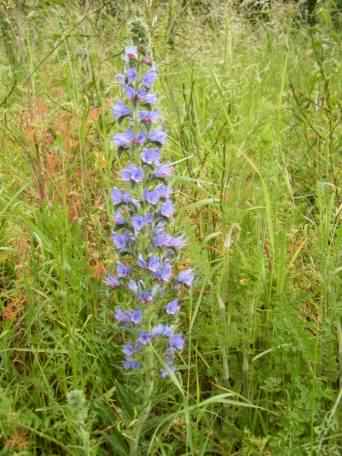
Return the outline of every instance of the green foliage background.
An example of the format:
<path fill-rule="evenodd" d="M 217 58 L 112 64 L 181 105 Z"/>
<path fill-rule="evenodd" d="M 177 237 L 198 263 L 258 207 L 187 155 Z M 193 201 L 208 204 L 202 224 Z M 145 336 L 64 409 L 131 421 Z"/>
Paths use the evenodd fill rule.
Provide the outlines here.
<path fill-rule="evenodd" d="M 186 257 L 197 270 L 198 281 L 182 312 L 182 329 L 187 335 L 187 346 L 181 358 L 179 381 L 161 382 L 155 392 L 151 414 L 145 426 L 138 455 L 213 455 L 266 456 L 339 455 L 341 450 L 342 346 L 341 312 L 342 308 L 342 166 L 342 110 L 341 97 L 342 57 L 341 22 L 335 2 L 318 2 L 311 26 L 300 21 L 296 3 L 273 3 L 258 21 L 229 2 L 217 1 L 74 2 L 54 1 L 1 2 L 0 106 L 0 455 L 128 455 L 146 385 L 121 369 L 121 336 L 111 314 L 121 297 L 109 292 L 102 284 L 103 273 L 115 259 L 110 240 L 112 209 L 108 198 L 114 175 L 121 165 L 110 140 L 116 128 L 111 118 L 111 103 L 120 96 L 113 77 L 122 69 L 121 53 L 127 36 L 126 23 L 132 12 L 140 12 L 150 26 L 155 57 L 161 73 L 157 88 L 169 138 L 167 159 L 178 162 L 174 184 L 177 194 L 177 225 L 189 238 Z"/>

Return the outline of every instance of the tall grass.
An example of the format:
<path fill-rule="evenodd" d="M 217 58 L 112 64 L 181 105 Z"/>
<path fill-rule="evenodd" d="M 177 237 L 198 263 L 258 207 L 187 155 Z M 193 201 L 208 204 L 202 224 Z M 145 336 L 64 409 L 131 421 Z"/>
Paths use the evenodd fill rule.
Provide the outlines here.
<path fill-rule="evenodd" d="M 152 413 L 144 432 L 139 455 L 215 455 L 264 456 L 339 455 L 341 448 L 341 389 L 342 385 L 341 272 L 342 231 L 341 114 L 342 40 L 326 9 L 321 10 L 316 27 L 298 26 L 279 6 L 267 22 L 253 24 L 228 9 L 215 10 L 210 20 L 182 12 L 180 2 L 167 11 L 147 9 L 155 53 L 161 73 L 158 89 L 169 135 L 168 160 L 178 163 L 174 185 L 177 190 L 177 225 L 188 237 L 187 255 L 197 270 L 198 282 L 186 305 L 182 322 L 188 345 L 181 359 L 181 376 L 159 384 L 153 399 Z M 112 311 L 119 297 L 107 292 L 101 279 L 113 259 L 109 194 L 118 161 L 110 140 L 114 129 L 109 106 L 119 93 L 113 77 L 121 68 L 121 53 L 126 35 L 125 22 L 106 13 L 70 6 L 66 9 L 53 3 L 33 10 L 29 16 L 13 16 L 10 9 L 1 22 L 3 40 L 0 53 L 1 177 L 0 200 L 0 455 L 127 455 L 146 385 L 121 370 L 120 335 L 115 332 Z"/>

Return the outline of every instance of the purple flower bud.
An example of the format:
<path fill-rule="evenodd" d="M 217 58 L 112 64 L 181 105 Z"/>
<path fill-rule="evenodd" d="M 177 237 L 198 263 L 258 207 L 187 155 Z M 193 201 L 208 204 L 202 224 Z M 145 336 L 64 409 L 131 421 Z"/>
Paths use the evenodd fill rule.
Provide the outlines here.
<path fill-rule="evenodd" d="M 147 139 L 151 142 L 153 143 L 161 146 L 165 144 L 167 137 L 166 133 L 161 130 L 154 130 L 150 132 L 149 131 L 148 137 Z"/>
<path fill-rule="evenodd" d="M 142 79 L 142 83 L 147 89 L 151 88 L 155 81 L 157 77 L 157 72 L 155 68 L 152 68 L 146 72 Z"/>
<path fill-rule="evenodd" d="M 128 266 L 120 262 L 118 262 L 116 267 L 117 275 L 120 278 L 126 278 L 130 273 L 132 269 Z"/>
<path fill-rule="evenodd" d="M 143 61 L 143 63 L 150 66 L 152 65 L 152 61 L 151 57 L 147 56 L 144 56 Z"/>
<path fill-rule="evenodd" d="M 174 213 L 174 208 L 173 204 L 171 200 L 168 200 L 162 204 L 160 210 L 160 212 L 163 217 L 170 218 Z"/>
<path fill-rule="evenodd" d="M 158 111 L 140 111 L 139 114 L 139 118 L 142 124 L 149 125 L 157 121 L 158 120 L 160 115 Z"/>
<path fill-rule="evenodd" d="M 125 48 L 124 56 L 124 60 L 127 62 L 137 60 L 138 56 L 138 50 L 136 46 L 129 46 Z"/>
<path fill-rule="evenodd" d="M 120 284 L 119 278 L 115 276 L 111 275 L 109 275 L 105 278 L 104 282 L 106 285 L 112 288 L 115 288 L 119 286 Z"/>
<path fill-rule="evenodd" d="M 113 116 L 116 120 L 120 120 L 119 121 L 131 115 L 131 110 L 121 101 L 119 101 L 113 106 L 112 111 Z"/>
<path fill-rule="evenodd" d="M 183 349 L 184 347 L 184 339 L 182 335 L 180 334 L 174 334 L 169 337 L 169 345 L 170 349 L 173 349 L 179 351 Z"/>
<path fill-rule="evenodd" d="M 144 173 L 143 169 L 136 166 L 132 164 L 129 164 L 128 166 L 121 171 L 121 176 L 124 181 L 133 181 L 131 182 L 137 183 L 142 182 L 144 178 Z"/>
<path fill-rule="evenodd" d="M 159 164 L 160 154 L 160 150 L 156 148 L 148 149 L 146 148 L 142 150 L 141 159 L 145 164 L 151 165 L 155 164 Z"/>
<path fill-rule="evenodd" d="M 188 270 L 184 270 L 179 273 L 176 279 L 178 283 L 185 285 L 190 288 L 192 286 L 193 278 L 194 280 L 194 275 L 192 269 L 186 269 Z"/>
<path fill-rule="evenodd" d="M 170 164 L 166 163 L 164 164 L 160 164 L 156 169 L 154 173 L 154 176 L 161 179 L 166 178 L 172 175 L 173 171 L 173 169 Z"/>
<path fill-rule="evenodd" d="M 165 308 L 166 309 L 166 313 L 170 315 L 174 315 L 177 314 L 180 308 L 179 300 L 178 299 L 174 299 L 167 304 Z"/>

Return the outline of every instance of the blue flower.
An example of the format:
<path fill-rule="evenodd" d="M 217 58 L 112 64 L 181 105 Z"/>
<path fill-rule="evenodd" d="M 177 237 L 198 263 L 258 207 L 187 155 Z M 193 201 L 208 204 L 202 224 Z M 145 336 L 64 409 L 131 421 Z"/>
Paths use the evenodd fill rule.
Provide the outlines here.
<path fill-rule="evenodd" d="M 170 218 L 174 213 L 174 208 L 173 204 L 171 200 L 167 200 L 161 205 L 160 212 L 163 217 Z"/>
<path fill-rule="evenodd" d="M 144 200 L 148 203 L 152 205 L 155 205 L 159 203 L 160 199 L 160 193 L 157 188 L 155 189 L 150 191 L 145 189 L 143 193 L 144 195 Z"/>
<path fill-rule="evenodd" d="M 144 177 L 144 173 L 143 169 L 135 165 L 131 164 L 128 165 L 128 166 L 121 171 L 121 174 L 122 180 L 127 181 L 131 181 L 135 183 L 138 183 L 143 181 Z"/>
<path fill-rule="evenodd" d="M 152 272 L 156 273 L 160 267 L 161 265 L 161 261 L 159 257 L 154 255 L 153 255 L 148 259 L 147 264 L 147 269 Z"/>
<path fill-rule="evenodd" d="M 133 215 L 131 219 L 131 223 L 135 233 L 137 234 L 138 233 L 144 228 L 145 224 L 145 217 L 142 215 Z"/>
<path fill-rule="evenodd" d="M 160 130 L 154 130 L 148 133 L 148 140 L 153 143 L 160 146 L 164 145 L 166 141 L 167 137 L 166 133 L 164 131 Z"/>
<path fill-rule="evenodd" d="M 141 331 L 138 336 L 137 341 L 137 345 L 140 346 L 144 346 L 151 342 L 152 338 L 152 336 L 151 332 L 143 331 Z"/>
<path fill-rule="evenodd" d="M 128 324 L 131 323 L 134 325 L 138 325 L 142 321 L 142 317 L 143 315 L 141 309 L 137 309 L 130 311 L 125 311 L 123 310 L 119 307 L 117 307 L 115 311 L 115 319 L 120 323 Z"/>
<path fill-rule="evenodd" d="M 153 85 L 157 77 L 157 72 L 155 68 L 150 68 L 145 74 L 142 79 L 142 85 L 148 89 L 150 89 Z"/>
<path fill-rule="evenodd" d="M 120 284 L 119 278 L 115 276 L 112 275 L 108 275 L 105 279 L 104 281 L 106 285 L 112 288 L 115 288 L 119 286 Z"/>
<path fill-rule="evenodd" d="M 138 325 L 142 320 L 142 313 L 141 309 L 136 309 L 130 313 L 130 320 L 133 324 Z"/>
<path fill-rule="evenodd" d="M 144 215 L 136 215 L 132 216 L 131 221 L 132 226 L 136 234 L 140 232 L 145 226 L 151 224 L 153 220 L 153 215 L 148 213 Z"/>
<path fill-rule="evenodd" d="M 156 168 L 154 172 L 154 175 L 155 177 L 163 179 L 168 177 L 172 175 L 173 171 L 173 170 L 172 166 L 168 163 L 163 163 L 165 164 L 159 164 Z"/>
<path fill-rule="evenodd" d="M 127 129 L 125 132 L 114 135 L 113 140 L 115 144 L 119 149 L 120 150 L 124 149 L 128 149 L 133 145 L 143 145 L 146 139 L 146 135 L 143 132 L 135 133 L 130 129 Z"/>
<path fill-rule="evenodd" d="M 142 291 L 138 291 L 137 296 L 138 300 L 143 303 L 149 303 L 153 301 L 153 294 L 152 290 L 140 290 Z"/>
<path fill-rule="evenodd" d="M 136 350 L 133 344 L 132 343 L 128 343 L 124 345 L 122 349 L 123 353 L 127 356 L 125 357 L 132 357 L 136 352 Z"/>
<path fill-rule="evenodd" d="M 170 349 L 173 349 L 179 351 L 183 349 L 184 347 L 184 337 L 180 334 L 174 334 L 169 337 L 169 345 Z"/>
<path fill-rule="evenodd" d="M 157 100 L 156 96 L 152 93 L 149 92 L 145 89 L 141 89 L 137 91 L 135 96 L 137 99 L 141 104 L 150 106 L 155 104 Z"/>
<path fill-rule="evenodd" d="M 160 196 L 160 198 L 167 199 L 171 197 L 172 191 L 171 187 L 168 186 L 164 184 L 159 184 L 156 188 Z"/>
<path fill-rule="evenodd" d="M 126 75 L 126 79 L 127 83 L 131 83 L 135 81 L 137 77 L 137 71 L 135 67 L 131 67 L 127 69 Z"/>
<path fill-rule="evenodd" d="M 127 251 L 130 245 L 134 239 L 131 233 L 127 231 L 119 233 L 112 232 L 112 239 L 113 243 L 119 252 Z"/>
<path fill-rule="evenodd" d="M 119 101 L 113 106 L 112 111 L 113 117 L 117 120 L 121 120 L 131 115 L 131 110 L 121 101 Z"/>
<path fill-rule="evenodd" d="M 118 81 L 120 85 L 121 83 L 122 88 L 125 88 L 125 85 L 128 85 L 132 83 L 136 80 L 137 76 L 137 71 L 135 67 L 130 67 L 129 69 L 128 67 L 126 74 L 118 74 L 116 77 L 117 83 Z"/>
<path fill-rule="evenodd" d="M 164 262 L 166 263 L 162 263 L 159 268 L 156 272 L 155 274 L 156 278 L 164 282 L 169 282 L 172 276 L 172 267 L 170 263 L 168 262 Z"/>
<path fill-rule="evenodd" d="M 153 243 L 155 247 L 160 247 L 158 248 L 166 247 L 178 250 L 184 247 L 185 243 L 185 241 L 183 237 L 182 236 L 174 237 L 165 232 L 163 228 L 158 228 L 160 229 L 155 230 L 153 238 Z"/>
<path fill-rule="evenodd" d="M 126 278 L 131 272 L 132 268 L 120 262 L 118 262 L 116 267 L 117 275 L 120 278 Z"/>
<path fill-rule="evenodd" d="M 150 149 L 144 148 L 141 154 L 141 159 L 143 162 L 144 163 L 150 165 L 159 164 L 160 154 L 160 149 L 154 148 Z"/>
<path fill-rule="evenodd" d="M 194 280 L 194 275 L 192 269 L 186 269 L 188 270 L 184 270 L 179 273 L 176 279 L 178 283 L 183 284 L 190 288 L 192 286 L 193 278 Z"/>
<path fill-rule="evenodd" d="M 166 309 L 166 313 L 170 315 L 174 315 L 177 314 L 180 308 L 179 300 L 178 299 L 174 299 L 167 304 L 165 308 Z"/>
<path fill-rule="evenodd" d="M 141 363 L 139 361 L 129 358 L 124 360 L 123 367 L 126 369 L 137 369 L 141 367 Z"/>
<path fill-rule="evenodd" d="M 122 214 L 120 210 L 116 211 L 113 218 L 114 218 L 114 223 L 119 226 L 122 226 L 126 224 L 127 222 L 123 215 Z"/>
<path fill-rule="evenodd" d="M 121 190 L 115 187 L 114 186 L 111 193 L 112 201 L 114 205 L 114 206 L 118 206 L 122 204 L 131 204 L 134 206 L 138 208 L 139 206 L 139 202 L 130 195 L 130 193 Z"/>
<path fill-rule="evenodd" d="M 158 120 L 160 115 L 158 111 L 140 111 L 139 114 L 139 118 L 142 123 L 146 125 L 149 125 L 157 121 Z"/>
<path fill-rule="evenodd" d="M 170 337 L 173 335 L 173 331 L 171 327 L 167 325 L 163 324 L 159 324 L 154 327 L 153 328 L 151 332 L 152 336 L 161 336 Z"/>

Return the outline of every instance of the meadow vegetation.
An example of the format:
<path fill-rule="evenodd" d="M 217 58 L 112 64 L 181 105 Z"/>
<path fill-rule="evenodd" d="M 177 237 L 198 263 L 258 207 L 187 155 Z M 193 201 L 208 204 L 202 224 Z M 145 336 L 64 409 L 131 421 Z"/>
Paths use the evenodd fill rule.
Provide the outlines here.
<path fill-rule="evenodd" d="M 169 140 L 164 153 L 170 161 L 177 163 L 173 184 L 176 192 L 177 226 L 188 238 L 185 259 L 196 270 L 197 280 L 182 312 L 181 325 L 187 344 L 178 361 L 180 369 L 177 379 L 160 380 L 154 394 L 151 413 L 143 428 L 138 455 L 301 456 L 337 456 L 341 453 L 342 352 L 342 23 L 331 2 L 322 2 L 316 10 L 315 24 L 300 23 L 295 3 L 273 3 L 263 20 L 253 20 L 224 2 L 215 2 L 209 12 L 184 10 L 185 1 L 147 2 L 139 11 L 150 27 L 154 54 L 160 73 L 157 90 Z M 114 76 L 122 70 L 122 51 L 127 41 L 127 12 L 124 7 L 117 15 L 98 5 L 40 1 L 23 12 L 9 5 L 1 6 L 0 98 L 0 455 L 114 455 L 127 456 L 146 388 L 138 374 L 122 370 L 121 338 L 112 314 L 119 297 L 104 286 L 103 279 L 115 256 L 111 242 L 112 214 L 110 191 L 120 161 L 110 139 L 117 129 L 110 108 L 120 94 Z"/>

